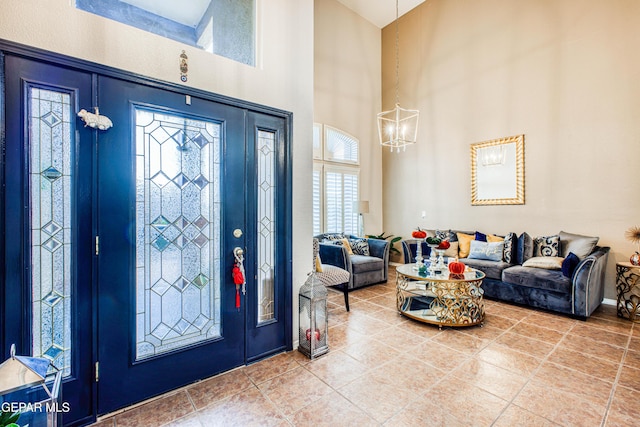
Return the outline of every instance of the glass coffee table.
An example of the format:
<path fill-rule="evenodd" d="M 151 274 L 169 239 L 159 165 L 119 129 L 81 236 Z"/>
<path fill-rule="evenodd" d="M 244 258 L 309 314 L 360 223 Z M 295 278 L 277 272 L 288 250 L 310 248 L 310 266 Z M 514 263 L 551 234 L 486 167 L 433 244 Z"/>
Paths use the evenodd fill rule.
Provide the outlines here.
<path fill-rule="evenodd" d="M 482 324 L 484 320 L 484 308 L 482 282 L 485 276 L 484 272 L 469 268 L 462 275 L 453 275 L 447 270 L 440 272 L 420 272 L 414 268 L 415 264 L 404 264 L 396 268 L 397 277 L 396 291 L 397 309 L 403 315 L 409 318 L 426 323 L 442 326 L 463 327 Z"/>

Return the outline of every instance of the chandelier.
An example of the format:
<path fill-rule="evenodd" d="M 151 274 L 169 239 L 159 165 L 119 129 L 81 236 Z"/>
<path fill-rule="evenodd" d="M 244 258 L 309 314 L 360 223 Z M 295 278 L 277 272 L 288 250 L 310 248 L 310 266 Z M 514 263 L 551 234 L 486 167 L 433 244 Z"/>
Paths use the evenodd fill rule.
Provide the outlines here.
<path fill-rule="evenodd" d="M 396 34 L 395 45 L 396 63 L 395 108 L 391 110 L 381 112 L 377 114 L 377 118 L 379 139 L 381 145 L 390 147 L 391 153 L 395 149 L 398 153 L 401 149 L 406 150 L 406 145 L 415 144 L 417 140 L 418 121 L 419 117 L 419 111 L 401 108 L 399 104 L 399 24 L 398 20 L 399 16 L 398 0 L 396 0 L 396 15 L 395 26 Z"/>

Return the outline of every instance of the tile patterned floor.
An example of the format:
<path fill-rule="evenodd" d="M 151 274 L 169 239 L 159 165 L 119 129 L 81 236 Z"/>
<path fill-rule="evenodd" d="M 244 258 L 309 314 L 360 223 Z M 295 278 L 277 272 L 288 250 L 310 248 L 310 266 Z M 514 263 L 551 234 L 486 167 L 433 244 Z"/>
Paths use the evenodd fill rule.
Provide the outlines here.
<path fill-rule="evenodd" d="M 330 353 L 311 362 L 295 350 L 200 382 L 94 423 L 98 427 L 148 426 L 195 427 L 222 426 L 588 426 L 637 426 L 640 419 L 640 325 L 616 317 L 615 306 L 601 306 L 587 322 L 494 301 L 487 301 L 485 326 L 465 329 L 440 329 L 403 318 L 395 310 L 395 276 L 388 283 L 354 291 L 350 294 L 351 312 L 345 312 L 341 292 L 329 292 Z"/>

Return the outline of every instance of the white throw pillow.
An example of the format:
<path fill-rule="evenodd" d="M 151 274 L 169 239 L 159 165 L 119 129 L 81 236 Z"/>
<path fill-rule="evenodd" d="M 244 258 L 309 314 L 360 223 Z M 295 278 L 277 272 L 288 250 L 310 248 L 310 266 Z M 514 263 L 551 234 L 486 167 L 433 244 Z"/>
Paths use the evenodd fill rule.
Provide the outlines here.
<path fill-rule="evenodd" d="M 540 256 L 530 258 L 521 265 L 524 267 L 530 267 L 546 269 L 555 270 L 560 270 L 564 259 L 563 257 Z"/>

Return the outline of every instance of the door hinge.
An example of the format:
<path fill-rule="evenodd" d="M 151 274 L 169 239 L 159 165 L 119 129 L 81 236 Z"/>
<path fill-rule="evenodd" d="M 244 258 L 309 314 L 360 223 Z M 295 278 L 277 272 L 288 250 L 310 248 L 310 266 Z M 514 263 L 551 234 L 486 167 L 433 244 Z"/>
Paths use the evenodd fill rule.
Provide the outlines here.
<path fill-rule="evenodd" d="M 95 255 L 99 255 L 99 237 L 97 234 L 95 237 Z"/>
<path fill-rule="evenodd" d="M 99 362 L 95 362 L 95 381 L 98 382 L 99 380 Z"/>

